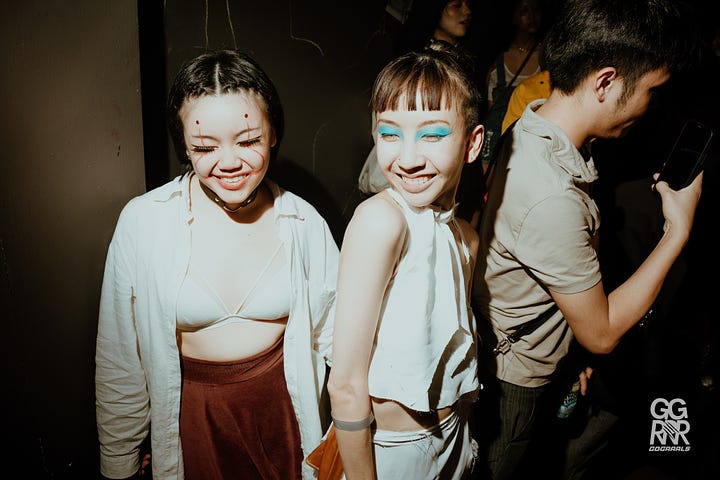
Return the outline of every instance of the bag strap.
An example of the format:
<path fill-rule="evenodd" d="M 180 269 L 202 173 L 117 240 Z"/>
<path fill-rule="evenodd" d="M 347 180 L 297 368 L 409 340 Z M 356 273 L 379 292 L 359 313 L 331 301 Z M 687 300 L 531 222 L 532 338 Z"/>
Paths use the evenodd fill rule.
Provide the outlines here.
<path fill-rule="evenodd" d="M 492 179 L 493 177 L 493 171 L 496 163 L 496 159 L 497 155 L 491 155 L 488 163 L 484 173 L 485 179 L 485 189 L 486 193 L 489 193 Z M 496 145 L 496 151 L 499 151 L 502 145 L 506 138 L 510 133 L 518 120 L 516 118 L 501 135 Z"/>
<path fill-rule="evenodd" d="M 496 87 L 505 87 L 505 72 L 504 59 L 504 55 L 502 52 L 496 59 L 496 64 L 497 82 Z"/>
<path fill-rule="evenodd" d="M 558 309 L 557 304 L 553 303 L 553 305 L 547 310 L 534 319 L 523 324 L 516 330 L 512 333 L 508 335 L 496 345 L 492 352 L 496 355 L 507 353 L 510 349 L 511 344 L 515 343 L 522 337 L 533 332 L 549 319 Z"/>
<path fill-rule="evenodd" d="M 511 86 L 515 81 L 522 71 L 523 69 L 526 65 L 534 51 L 539 43 L 540 42 L 535 42 L 524 59 L 522 63 L 516 72 L 512 79 L 508 85 Z"/>

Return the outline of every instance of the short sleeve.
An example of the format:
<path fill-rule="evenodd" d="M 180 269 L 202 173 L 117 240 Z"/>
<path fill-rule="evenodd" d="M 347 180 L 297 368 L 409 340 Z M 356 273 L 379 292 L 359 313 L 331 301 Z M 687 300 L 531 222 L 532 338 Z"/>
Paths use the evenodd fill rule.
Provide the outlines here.
<path fill-rule="evenodd" d="M 584 202 L 582 197 L 567 192 L 563 194 L 549 197 L 536 205 L 528 214 L 521 225 L 515 250 L 519 261 L 547 287 L 559 293 L 569 294 L 580 292 L 592 287 L 600 281 L 601 276 L 596 248 L 599 220 L 594 203 L 588 204 Z"/>

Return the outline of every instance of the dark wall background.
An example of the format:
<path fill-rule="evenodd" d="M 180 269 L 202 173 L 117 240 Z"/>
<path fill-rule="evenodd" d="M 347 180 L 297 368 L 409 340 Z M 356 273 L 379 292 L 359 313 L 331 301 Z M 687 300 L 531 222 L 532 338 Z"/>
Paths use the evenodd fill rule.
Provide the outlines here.
<path fill-rule="evenodd" d="M 385 1 L 341 2 L 326 0 L 302 0 L 275 2 L 257 1 L 229 2 L 229 10 L 224 2 L 180 1 L 166 2 L 165 18 L 167 50 L 167 86 L 182 62 L 210 48 L 237 48 L 251 53 L 266 70 L 276 84 L 285 109 L 286 131 L 280 151 L 280 175 L 277 181 L 312 202 L 326 218 L 339 242 L 341 233 L 359 198 L 356 188 L 357 176 L 372 145 L 368 104 L 373 77 L 390 56 L 392 38 L 384 28 Z M 172 154 L 168 171 L 173 175 L 178 172 L 178 163 Z"/>
<path fill-rule="evenodd" d="M 155 109 L 162 103 L 164 94 L 182 62 L 210 48 L 237 48 L 251 53 L 263 66 L 276 84 L 285 108 L 286 132 L 280 152 L 281 168 L 277 181 L 312 202 L 328 221 L 338 243 L 355 207 L 363 197 L 357 189 L 357 178 L 372 144 L 369 105 L 371 87 L 376 74 L 404 45 L 403 25 L 385 12 L 388 0 L 366 0 L 359 2 L 324 0 L 292 0 L 268 2 L 260 0 L 237 2 L 172 0 L 166 2 L 164 11 L 166 56 L 156 52 L 154 79 L 165 77 L 165 84 L 153 91 L 161 96 L 149 100 Z M 501 10 L 495 0 L 477 0 L 473 12 L 473 21 L 464 45 L 477 56 L 481 71 L 489 64 L 503 37 L 496 30 L 501 27 L 496 18 Z M 420 11 L 437 0 L 394 1 L 398 5 L 412 3 L 413 11 Z M 180 171 L 170 145 L 170 158 L 166 172 L 172 177 Z M 545 0 L 549 19 L 560 0 Z M 159 140 L 164 128 L 159 119 L 156 124 Z M 165 182 L 165 177 L 150 180 L 152 184 Z M 158 8 L 140 4 L 141 11 Z M 154 143 L 146 134 L 146 145 Z M 147 25 L 157 33 L 155 23 Z M 158 17 L 156 10 L 147 17 Z"/>
<path fill-rule="evenodd" d="M 235 47 L 252 52 L 276 82 L 285 107 L 287 129 L 281 152 L 281 183 L 314 203 L 327 219 L 338 242 L 360 196 L 355 187 L 358 174 L 372 143 L 367 105 L 373 77 L 390 56 L 393 24 L 386 24 L 385 1 L 349 2 L 311 1 L 266 2 L 81 0 L 70 5 L 45 0 L 5 1 L 0 26 L 2 77 L 3 174 L 0 178 L 0 309 L 4 334 L 2 411 L 5 418 L 3 431 L 11 447 L 2 453 L 10 472 L 23 471 L 16 478 L 95 478 L 97 474 L 97 442 L 94 413 L 94 352 L 99 294 L 106 251 L 120 210 L 130 198 L 163 183 L 180 173 L 164 129 L 163 107 L 167 84 L 182 62 L 208 48 Z"/>
<path fill-rule="evenodd" d="M 120 208 L 132 196 L 145 191 L 144 177 L 139 58 L 136 4 L 131 0 L 58 2 L 7 0 L 0 15 L 2 135 L 0 190 L 0 316 L 2 328 L 2 432 L 6 447 L 3 451 L 4 478 L 88 478 L 97 455 L 94 409 L 93 358 L 100 284 L 106 251 Z"/>
<path fill-rule="evenodd" d="M 385 0 L 342 2 L 326 0 L 246 1 L 190 0 L 79 0 L 71 4 L 42 0 L 7 0 L 0 20 L 2 75 L 0 94 L 4 143 L 0 181 L 0 317 L 4 333 L 2 410 L 5 439 L 11 447 L 4 450 L 7 472 L 24 471 L 13 478 L 96 478 L 97 448 L 94 414 L 93 360 L 99 293 L 105 254 L 120 209 L 133 196 L 161 184 L 180 172 L 165 131 L 163 108 L 166 87 L 182 62 L 208 48 L 236 47 L 253 53 L 277 84 L 286 112 L 286 133 L 280 153 L 282 162 L 280 183 L 311 201 L 326 217 L 339 244 L 345 226 L 362 195 L 356 189 L 357 176 L 371 146 L 368 101 L 373 78 L 397 48 L 398 24 L 385 14 Z M 477 1 L 469 47 L 486 60 L 495 48 L 492 0 Z"/>

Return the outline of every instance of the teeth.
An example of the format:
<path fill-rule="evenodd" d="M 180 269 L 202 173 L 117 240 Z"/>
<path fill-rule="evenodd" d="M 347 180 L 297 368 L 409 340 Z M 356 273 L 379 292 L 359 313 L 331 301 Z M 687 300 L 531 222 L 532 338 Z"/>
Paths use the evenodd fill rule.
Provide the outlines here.
<path fill-rule="evenodd" d="M 223 178 L 222 181 L 226 183 L 235 184 L 233 183 L 238 183 L 247 177 L 247 175 L 241 175 L 243 176 L 239 176 L 230 178 Z"/>
<path fill-rule="evenodd" d="M 414 178 L 402 177 L 403 181 L 406 183 L 416 185 L 421 185 L 426 183 L 429 181 L 430 177 L 420 177 Z"/>

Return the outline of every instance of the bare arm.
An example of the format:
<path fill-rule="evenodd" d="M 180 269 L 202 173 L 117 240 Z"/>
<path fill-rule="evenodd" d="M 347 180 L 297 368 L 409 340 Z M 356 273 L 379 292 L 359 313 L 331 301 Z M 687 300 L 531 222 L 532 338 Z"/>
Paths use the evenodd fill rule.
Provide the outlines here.
<path fill-rule="evenodd" d="M 600 282 L 586 291 L 574 294 L 563 294 L 551 292 L 553 298 L 563 313 L 579 342 L 592 353 L 608 353 L 613 350 L 624 334 L 646 314 L 656 299 L 670 269 L 687 242 L 691 231 L 694 215 L 701 192 L 702 174 L 700 174 L 690 186 L 679 191 L 672 191 L 665 182 L 659 182 L 655 187 L 662 197 L 663 213 L 666 221 L 664 234 L 654 249 L 631 277 L 606 296 L 602 283 Z"/>
<path fill-rule="evenodd" d="M 333 347 L 333 364 L 328 382 L 333 418 L 346 421 L 357 421 L 367 417 L 371 410 L 368 382 L 369 363 L 379 315 L 385 292 L 401 253 L 406 232 L 405 220 L 398 206 L 382 192 L 362 203 L 357 209 L 347 228 L 340 255 Z M 373 479 L 375 474 L 370 433 L 369 427 L 355 432 L 336 430 L 337 440 L 347 479 Z"/>

